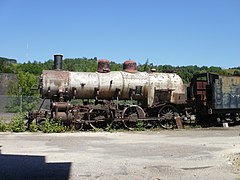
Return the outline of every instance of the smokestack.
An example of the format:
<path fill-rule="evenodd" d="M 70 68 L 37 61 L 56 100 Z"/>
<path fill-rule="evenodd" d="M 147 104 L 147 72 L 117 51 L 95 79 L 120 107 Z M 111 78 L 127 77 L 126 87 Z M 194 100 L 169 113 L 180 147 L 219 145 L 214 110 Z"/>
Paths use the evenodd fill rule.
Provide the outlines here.
<path fill-rule="evenodd" d="M 63 55 L 59 54 L 55 54 L 57 55 L 54 55 L 54 70 L 61 70 L 62 68 L 62 63 Z"/>

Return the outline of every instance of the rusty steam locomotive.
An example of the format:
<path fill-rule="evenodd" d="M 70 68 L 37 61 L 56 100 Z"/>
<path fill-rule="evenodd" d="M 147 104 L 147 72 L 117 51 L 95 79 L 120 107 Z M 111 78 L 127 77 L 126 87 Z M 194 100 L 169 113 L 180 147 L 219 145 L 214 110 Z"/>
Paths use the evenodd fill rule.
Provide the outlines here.
<path fill-rule="evenodd" d="M 98 72 L 72 72 L 62 70 L 62 55 L 54 55 L 54 70 L 43 70 L 40 80 L 39 87 L 41 95 L 44 100 L 50 100 L 50 107 L 46 109 L 41 108 L 36 112 L 30 112 L 27 117 L 31 120 L 35 119 L 40 123 L 47 117 L 55 119 L 60 119 L 65 123 L 70 124 L 74 124 L 81 128 L 85 125 L 98 126 L 108 123 L 121 123 L 126 127 L 130 128 L 139 120 L 144 121 L 148 126 L 160 125 L 165 128 L 174 128 L 176 117 L 186 120 L 194 120 L 197 118 L 199 122 L 208 120 L 209 118 L 216 119 L 220 122 L 224 121 L 235 122 L 239 121 L 240 107 L 240 77 L 224 77 L 214 74 L 207 73 L 195 75 L 192 79 L 189 86 L 185 86 L 180 76 L 175 73 L 159 73 L 154 70 L 147 72 L 138 72 L 136 62 L 132 60 L 125 61 L 123 65 L 123 71 L 110 71 L 109 60 L 98 60 Z M 70 102 L 75 99 L 81 100 L 82 104 L 74 105 Z"/>

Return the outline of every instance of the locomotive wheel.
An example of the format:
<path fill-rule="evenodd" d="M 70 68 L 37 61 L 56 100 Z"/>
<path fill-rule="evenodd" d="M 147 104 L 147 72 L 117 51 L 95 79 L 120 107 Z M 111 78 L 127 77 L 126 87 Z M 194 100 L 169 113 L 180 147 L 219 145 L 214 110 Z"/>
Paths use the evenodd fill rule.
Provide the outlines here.
<path fill-rule="evenodd" d="M 133 106 L 126 107 L 123 112 L 122 117 L 122 118 L 126 119 L 127 117 L 127 120 L 123 120 L 122 122 L 125 128 L 127 128 L 129 130 L 133 130 L 139 118 L 145 118 L 145 113 L 141 107 L 136 105 L 131 105 Z"/>
<path fill-rule="evenodd" d="M 174 106 L 170 105 L 165 105 L 167 106 L 163 106 L 159 111 L 158 116 L 160 126 L 166 129 L 173 129 L 175 125 L 175 118 L 177 114 L 177 110 Z"/>
<path fill-rule="evenodd" d="M 79 122 L 75 123 L 75 129 L 81 131 L 83 129 L 84 123 L 77 123 Z"/>
<path fill-rule="evenodd" d="M 44 129 L 45 123 L 45 119 L 41 119 L 37 121 L 37 124 L 40 131 L 43 131 Z"/>
<path fill-rule="evenodd" d="M 105 121 L 96 121 L 94 122 L 90 122 L 89 124 L 91 128 L 95 131 L 104 131 L 102 130 L 107 129 L 105 128 L 109 125 L 109 129 L 111 127 L 111 123 L 110 121 L 110 125 L 109 122 Z"/>
<path fill-rule="evenodd" d="M 112 126 L 113 129 L 119 129 L 123 128 L 123 124 L 122 121 L 113 121 Z"/>
<path fill-rule="evenodd" d="M 134 105 L 127 107 L 123 110 L 122 117 L 123 118 L 128 118 L 129 121 L 131 121 L 135 122 L 139 119 L 137 118 L 145 118 L 145 113 L 143 109 L 140 106 Z"/>
<path fill-rule="evenodd" d="M 134 130 L 135 124 L 137 123 L 130 121 L 125 121 L 123 120 L 122 122 L 125 128 L 131 131 Z"/>
<path fill-rule="evenodd" d="M 99 130 L 97 129 L 99 128 L 95 127 L 92 123 L 89 123 L 90 127 L 95 131 Z"/>

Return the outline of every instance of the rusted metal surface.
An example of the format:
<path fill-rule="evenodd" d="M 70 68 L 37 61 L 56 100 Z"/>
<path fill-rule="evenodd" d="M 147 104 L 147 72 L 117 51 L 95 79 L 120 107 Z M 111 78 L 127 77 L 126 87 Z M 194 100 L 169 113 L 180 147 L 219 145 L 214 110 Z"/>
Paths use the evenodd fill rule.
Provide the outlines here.
<path fill-rule="evenodd" d="M 238 76 L 220 76 L 218 77 L 220 78 L 215 80 L 214 89 L 214 102 L 215 108 L 224 109 L 229 109 L 240 108 L 240 77 Z"/>
<path fill-rule="evenodd" d="M 132 121 L 137 121 L 138 119 L 142 119 L 146 117 L 146 114 L 143 109 L 139 106 L 135 105 L 131 105 L 131 106 L 125 108 L 122 113 L 122 118 L 127 118 Z"/>
<path fill-rule="evenodd" d="M 147 94 L 148 78 L 148 74 L 145 72 L 137 72 L 135 73 L 123 72 L 124 71 L 120 72 L 123 79 L 123 83 L 121 92 L 121 96 L 120 99 L 135 100 L 143 100 L 147 98 Z"/>
<path fill-rule="evenodd" d="M 166 98 L 165 93 L 166 92 L 170 93 L 169 99 L 161 99 L 167 102 L 179 104 L 185 102 L 184 95 L 184 85 L 181 78 L 177 74 L 171 73 L 152 73 L 140 72 L 132 73 L 121 71 L 115 71 L 107 73 L 78 72 L 56 71 L 43 71 L 43 97 L 53 98 L 61 93 L 68 96 L 71 99 L 98 99 L 141 100 L 147 101 L 148 107 L 152 106 L 156 101 L 160 103 L 161 97 Z"/>
<path fill-rule="evenodd" d="M 144 99 L 146 96 L 146 86 L 148 81 L 148 77 L 147 73 L 141 73 L 139 72 L 135 74 L 125 72 L 117 71 L 106 73 L 96 73 L 70 72 L 70 89 L 75 89 L 75 99 L 111 99 L 115 98 L 127 100 L 134 99 Z M 136 89 L 140 90 L 138 93 Z"/>
<path fill-rule="evenodd" d="M 182 121 L 180 116 L 177 116 L 176 119 L 176 124 L 178 129 L 183 129 Z"/>
<path fill-rule="evenodd" d="M 96 70 L 100 73 L 105 73 L 110 72 L 110 64 L 109 60 L 103 59 L 102 59 L 98 61 L 98 70 Z"/>
<path fill-rule="evenodd" d="M 69 91 L 69 71 L 63 71 L 47 70 L 43 70 L 42 78 L 41 89 L 42 97 L 49 99 L 53 99 L 57 98 L 55 96 L 59 95 L 59 93 L 65 93 Z"/>
<path fill-rule="evenodd" d="M 205 81 L 198 81 L 196 82 L 197 90 L 197 94 L 199 97 L 201 101 L 205 101 L 206 99 L 206 88 L 207 82 Z"/>
<path fill-rule="evenodd" d="M 170 93 L 170 96 L 168 96 L 168 100 L 164 99 L 164 101 L 171 102 L 169 103 L 181 104 L 185 102 L 185 97 L 184 95 L 185 91 L 183 82 L 179 75 L 178 75 L 174 73 L 150 73 L 149 76 L 148 95 L 148 106 L 152 106 L 156 100 L 154 99 L 160 99 L 157 101 L 161 101 L 162 100 L 161 95 L 167 92 L 168 93 Z M 164 96 L 162 97 L 166 98 L 166 96 Z M 157 96 L 154 95 L 156 94 Z"/>
<path fill-rule="evenodd" d="M 126 60 L 123 64 L 123 71 L 128 72 L 134 73 L 137 72 L 137 65 L 135 61 L 133 60 Z"/>
<path fill-rule="evenodd" d="M 98 73 L 80 72 L 69 72 L 69 88 L 71 89 L 70 93 L 71 91 L 70 97 L 74 98 L 75 99 L 95 99 L 97 91 L 97 90 L 99 87 L 99 82 Z"/>
<path fill-rule="evenodd" d="M 113 99 L 117 99 L 117 96 L 120 100 L 123 87 L 123 77 L 122 77 L 120 72 L 116 71 L 113 71 L 108 73 L 102 74 L 98 73 L 98 78 L 99 82 L 98 83 L 98 87 L 97 98 L 100 99 L 109 99 L 107 100 Z"/>
<path fill-rule="evenodd" d="M 67 112 L 69 110 L 71 110 L 69 109 L 73 106 L 68 102 L 53 102 L 52 104 L 52 108 L 53 110 Z"/>

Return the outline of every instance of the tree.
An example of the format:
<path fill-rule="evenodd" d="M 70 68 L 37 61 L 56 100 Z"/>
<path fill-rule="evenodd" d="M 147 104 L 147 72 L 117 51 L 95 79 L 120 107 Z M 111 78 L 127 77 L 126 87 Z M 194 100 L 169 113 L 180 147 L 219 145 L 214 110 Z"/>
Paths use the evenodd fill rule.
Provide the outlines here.
<path fill-rule="evenodd" d="M 6 108 L 7 108 L 9 112 L 23 112 L 34 108 L 38 105 L 39 101 L 39 97 L 38 93 L 32 90 L 33 87 L 36 87 L 38 82 L 36 76 L 28 72 L 24 72 L 20 70 L 17 73 L 17 82 L 10 82 L 9 85 L 9 89 L 8 93 L 11 98 L 11 102 L 10 100 L 9 103 Z"/>
<path fill-rule="evenodd" d="M 13 70 L 13 64 L 15 64 L 18 62 L 14 59 L 11 59 L 0 57 L 0 73 L 11 73 L 15 72 Z"/>
<path fill-rule="evenodd" d="M 238 76 L 240 76 L 240 70 L 235 70 L 233 74 L 233 75 Z"/>

